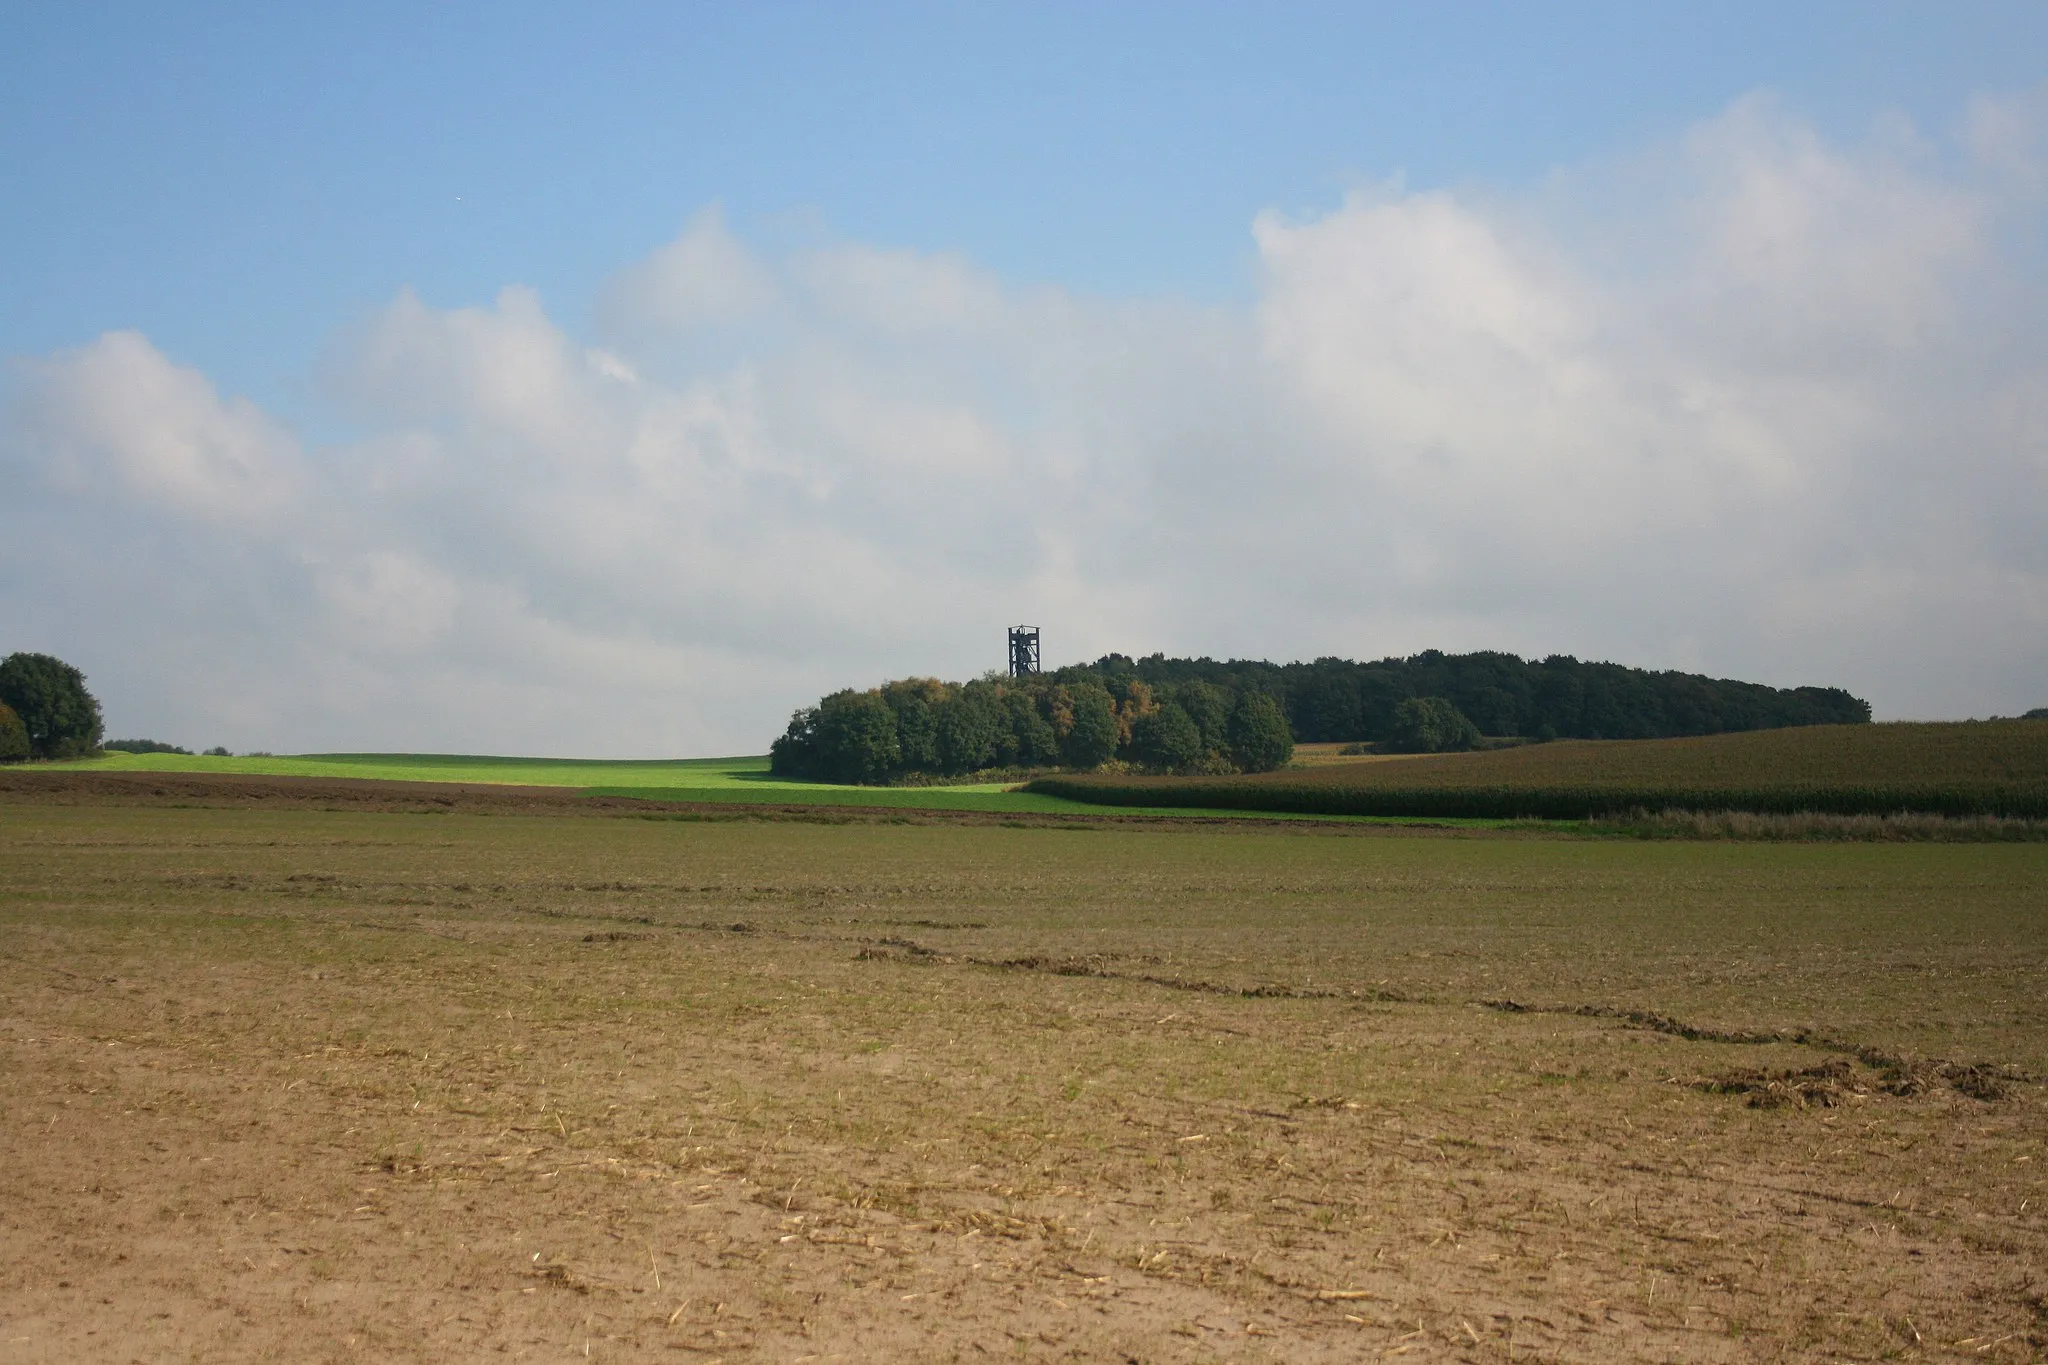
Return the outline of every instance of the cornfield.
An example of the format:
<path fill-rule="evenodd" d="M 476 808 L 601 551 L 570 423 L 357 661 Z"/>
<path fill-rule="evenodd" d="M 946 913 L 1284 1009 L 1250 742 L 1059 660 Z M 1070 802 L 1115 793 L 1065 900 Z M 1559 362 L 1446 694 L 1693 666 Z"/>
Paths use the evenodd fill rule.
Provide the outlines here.
<path fill-rule="evenodd" d="M 1645 811 L 1741 811 L 1767 814 L 1881 815 L 1905 812 L 1949 816 L 2048 817 L 2048 724 L 2036 720 L 1820 726 L 1644 741 L 1563 741 L 1486 752 L 1421 756 L 1393 761 L 1344 763 L 1251 776 L 1194 778 L 1063 775 L 1036 779 L 1027 791 L 1108 805 L 1182 806 L 1370 816 L 1583 819 Z"/>

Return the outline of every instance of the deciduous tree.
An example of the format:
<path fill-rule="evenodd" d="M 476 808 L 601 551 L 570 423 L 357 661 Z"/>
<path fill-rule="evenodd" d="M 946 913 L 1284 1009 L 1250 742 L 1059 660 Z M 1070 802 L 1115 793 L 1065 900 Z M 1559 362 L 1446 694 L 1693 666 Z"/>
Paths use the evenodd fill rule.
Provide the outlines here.
<path fill-rule="evenodd" d="M 1292 759 L 1293 738 L 1285 715 L 1276 701 L 1264 692 L 1248 690 L 1241 695 L 1230 715 L 1228 730 L 1232 760 L 1245 772 L 1260 772 L 1278 769 Z"/>
<path fill-rule="evenodd" d="M 45 654 L 17 652 L 0 661 L 0 699 L 18 715 L 26 730 L 32 756 L 44 759 L 78 757 L 96 752 L 104 729 L 99 705 L 86 688 L 84 674 L 74 666 Z"/>
<path fill-rule="evenodd" d="M 0 762 L 18 762 L 30 758 L 31 748 L 27 730 L 18 714 L 4 702 L 0 702 Z"/>
<path fill-rule="evenodd" d="M 1390 744 L 1400 752 L 1427 753 L 1470 750 L 1478 740 L 1479 732 L 1472 722 L 1449 701 L 1440 697 L 1409 698 L 1396 708 Z"/>

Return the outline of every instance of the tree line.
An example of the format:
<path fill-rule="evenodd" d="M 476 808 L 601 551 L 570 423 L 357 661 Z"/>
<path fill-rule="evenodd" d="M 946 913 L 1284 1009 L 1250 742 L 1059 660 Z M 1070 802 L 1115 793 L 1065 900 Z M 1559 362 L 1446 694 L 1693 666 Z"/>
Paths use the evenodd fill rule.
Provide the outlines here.
<path fill-rule="evenodd" d="M 779 775 L 861 784 L 959 776 L 994 769 L 1065 768 L 1085 772 L 1115 761 L 1143 770 L 1174 773 L 1268 772 L 1287 763 L 1294 745 L 1284 712 L 1274 697 L 1257 689 L 1236 689 L 1198 679 L 1155 686 L 1130 672 L 1106 678 L 1070 668 L 1057 674 L 1023 678 L 989 677 L 963 684 L 912 677 L 867 690 L 844 689 L 796 712 L 786 731 L 771 747 L 771 770 Z"/>
<path fill-rule="evenodd" d="M 1456 655 L 1430 650 L 1412 656 L 1361 663 L 1329 656 L 1307 663 L 1168 658 L 1158 654 L 1136 660 L 1115 653 L 1058 676 L 1081 675 L 1107 680 L 1131 675 L 1156 688 L 1197 680 L 1239 691 L 1254 689 L 1276 698 L 1300 742 L 1385 742 L 1396 739 L 1404 701 L 1441 697 L 1471 722 L 1480 735 L 1496 737 L 1622 739 L 1671 737 L 1819 724 L 1866 723 L 1871 717 L 1870 704 L 1839 688 L 1784 688 L 1673 671 L 1652 671 L 1558 655 L 1534 661 L 1495 651 Z"/>
<path fill-rule="evenodd" d="M 1412 751 L 1470 748 L 1483 737 L 1634 739 L 1870 720 L 1870 705 L 1839 688 L 1781 688 L 1672 671 L 1651 671 L 1557 655 L 1534 661 L 1495 651 L 1455 655 L 1434 651 L 1364 663 L 1331 657 L 1303 663 L 1106 655 L 1096 661 L 1025 679 L 991 675 L 965 684 L 910 677 L 867 690 L 844 689 L 798 711 L 770 754 L 775 773 L 856 784 L 952 777 L 992 769 L 1094 769 L 1113 762 L 1133 769 L 1187 775 L 1269 771 L 1288 762 L 1294 743 L 1336 741 Z"/>

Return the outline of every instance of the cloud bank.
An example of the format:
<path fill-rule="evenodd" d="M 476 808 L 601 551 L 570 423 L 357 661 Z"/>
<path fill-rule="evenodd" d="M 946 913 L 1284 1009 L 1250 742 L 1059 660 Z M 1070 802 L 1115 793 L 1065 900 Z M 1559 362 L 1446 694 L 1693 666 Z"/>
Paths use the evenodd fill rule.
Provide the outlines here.
<path fill-rule="evenodd" d="M 420 749 L 634 756 L 761 751 L 794 706 L 832 687 L 912 673 L 970 675 L 1000 663 L 1003 625 L 1033 620 L 1060 662 L 1115 649 L 1289 658 L 1492 647 L 1852 688 L 1890 716 L 2007 713 L 2048 702 L 2048 301 L 2041 248 L 2048 96 L 1980 100 L 1944 138 L 1892 123 L 1841 146 L 1758 98 L 1625 162 L 1569 168 L 1525 193 L 1362 187 L 1331 210 L 1252 223 L 1259 283 L 1244 307 L 1098 298 L 1005 283 L 965 260 L 846 241 L 764 253 L 709 210 L 606 286 L 577 335 L 516 285 L 485 307 L 436 309 L 406 290 L 373 316 L 342 327 L 313 379 L 345 439 L 314 442 L 128 331 L 12 365 L 0 450 L 0 647 L 48 649 L 85 666 L 118 731 L 238 747 Z"/>

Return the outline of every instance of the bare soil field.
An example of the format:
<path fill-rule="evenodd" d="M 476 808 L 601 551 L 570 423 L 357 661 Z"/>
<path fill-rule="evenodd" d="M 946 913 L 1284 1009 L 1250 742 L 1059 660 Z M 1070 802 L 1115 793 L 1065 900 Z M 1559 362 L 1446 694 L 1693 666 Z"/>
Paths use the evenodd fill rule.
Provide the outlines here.
<path fill-rule="evenodd" d="M 506 792 L 366 795 L 12 784 L 0 791 L 0 1361 L 332 1360 L 1124 1361 L 2037 1359 L 2048 1347 L 2048 848 L 2040 845 L 1748 845 L 1402 833 L 1379 828 L 926 818 L 733 819 Z"/>

